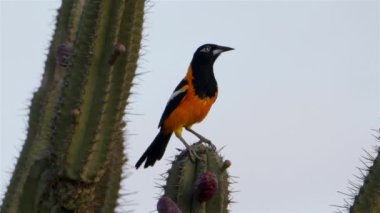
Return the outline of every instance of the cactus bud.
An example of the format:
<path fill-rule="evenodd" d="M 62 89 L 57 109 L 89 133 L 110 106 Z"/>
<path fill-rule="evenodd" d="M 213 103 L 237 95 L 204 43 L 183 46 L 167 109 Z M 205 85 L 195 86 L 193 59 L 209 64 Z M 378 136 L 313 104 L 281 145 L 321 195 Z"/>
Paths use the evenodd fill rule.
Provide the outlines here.
<path fill-rule="evenodd" d="M 120 43 L 115 43 L 117 44 L 114 44 L 113 48 L 113 52 L 109 61 L 109 64 L 112 65 L 115 63 L 119 55 L 120 55 L 124 53 L 125 53 L 126 49 L 124 45 Z"/>
<path fill-rule="evenodd" d="M 78 108 L 74 109 L 73 109 L 71 113 L 73 117 L 73 121 L 75 124 L 79 123 L 80 109 L 76 109 Z"/>
<path fill-rule="evenodd" d="M 61 66 L 63 67 L 67 67 L 69 63 L 69 58 L 71 55 L 73 47 L 72 44 L 68 43 L 64 43 L 59 45 L 56 47 L 56 63 Z"/>
<path fill-rule="evenodd" d="M 222 167 L 222 171 L 224 171 L 231 166 L 231 161 L 229 160 L 225 160 L 223 163 Z"/>

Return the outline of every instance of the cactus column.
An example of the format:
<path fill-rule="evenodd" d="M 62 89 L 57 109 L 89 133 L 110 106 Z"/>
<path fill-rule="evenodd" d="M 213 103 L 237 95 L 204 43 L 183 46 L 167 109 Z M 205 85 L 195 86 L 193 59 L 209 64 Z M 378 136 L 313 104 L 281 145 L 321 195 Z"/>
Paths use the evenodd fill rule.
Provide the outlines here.
<path fill-rule="evenodd" d="M 2 212 L 50 212 L 54 211 L 97 212 L 110 212 L 115 208 L 121 181 L 122 166 L 127 159 L 123 152 L 123 129 L 126 125 L 123 120 L 124 112 L 130 92 L 139 54 L 142 32 L 145 0 L 64 0 L 58 14 L 56 28 L 50 47 L 40 88 L 34 94 L 30 108 L 27 137 L 3 201 Z"/>

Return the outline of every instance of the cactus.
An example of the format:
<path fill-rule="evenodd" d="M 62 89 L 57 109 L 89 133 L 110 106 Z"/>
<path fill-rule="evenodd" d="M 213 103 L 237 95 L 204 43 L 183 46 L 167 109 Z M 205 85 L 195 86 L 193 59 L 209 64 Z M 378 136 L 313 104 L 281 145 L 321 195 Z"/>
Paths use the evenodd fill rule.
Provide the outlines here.
<path fill-rule="evenodd" d="M 123 118 L 138 60 L 142 34 L 145 0 L 64 0 L 58 12 L 56 27 L 47 58 L 40 88 L 34 94 L 30 105 L 27 137 L 22 150 L 3 201 L 1 212 L 64 212 L 68 211 L 83 212 L 112 212 L 117 203 L 121 179 L 122 167 L 127 158 L 123 153 L 123 129 L 125 125 Z"/>
<path fill-rule="evenodd" d="M 374 157 L 366 151 L 367 156 L 363 157 L 365 159 L 372 162 L 372 166 L 368 166 L 367 164 L 363 162 L 366 168 L 364 170 L 368 173 L 359 178 L 363 181 L 363 185 L 361 187 L 357 187 L 358 189 L 357 195 L 353 197 L 354 201 L 352 205 L 349 209 L 349 212 L 356 213 L 375 213 L 380 212 L 380 147 L 377 147 L 377 155 L 378 156 Z M 377 138 L 380 142 L 380 136 L 377 136 Z"/>
<path fill-rule="evenodd" d="M 357 181 L 349 181 L 348 192 L 339 192 L 349 199 L 344 199 L 345 205 L 332 205 L 338 208 L 337 212 L 364 213 L 376 213 L 380 212 L 380 148 L 378 145 L 375 151 L 377 154 L 376 158 L 372 154 L 365 150 L 364 151 L 366 154 L 360 158 L 365 168 L 358 168 L 361 175 L 355 175 L 357 180 L 363 184 L 354 183 Z M 376 136 L 376 140 L 380 141 L 380 136 Z M 380 129 L 375 131 L 378 131 L 376 132 L 380 133 Z"/>
<path fill-rule="evenodd" d="M 187 150 L 182 151 L 180 154 L 176 156 L 168 173 L 165 186 L 163 186 L 164 190 L 164 195 L 159 201 L 157 207 L 159 211 L 163 209 L 173 209 L 169 212 L 178 212 L 174 206 L 174 202 L 182 212 L 196 213 L 201 212 L 228 212 L 228 207 L 230 203 L 230 193 L 229 186 L 231 181 L 226 169 L 232 164 L 229 160 L 223 160 L 219 153 L 212 148 L 201 143 L 195 143 L 192 146 L 202 160 L 197 160 L 196 162 L 192 162 L 188 155 Z"/>

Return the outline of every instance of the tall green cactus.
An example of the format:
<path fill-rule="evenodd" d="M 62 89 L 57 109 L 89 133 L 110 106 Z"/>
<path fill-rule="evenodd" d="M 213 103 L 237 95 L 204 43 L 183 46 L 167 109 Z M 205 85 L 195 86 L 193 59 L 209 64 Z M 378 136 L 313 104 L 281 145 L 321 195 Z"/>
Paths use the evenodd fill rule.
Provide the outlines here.
<path fill-rule="evenodd" d="M 139 54 L 142 32 L 145 0 L 64 0 L 58 13 L 55 32 L 50 47 L 40 88 L 34 94 L 30 108 L 27 137 L 3 201 L 2 212 L 60 212 L 64 211 L 87 212 L 110 212 L 115 208 L 120 186 L 122 167 L 127 158 L 123 153 L 123 129 L 126 125 L 123 120 L 124 112 L 130 92 Z"/>
<path fill-rule="evenodd" d="M 201 159 L 193 163 L 189 157 L 187 150 L 182 151 L 174 160 L 168 174 L 164 188 L 164 195 L 158 202 L 157 208 L 160 213 L 169 212 L 177 212 L 200 213 L 228 212 L 228 208 L 230 201 L 230 189 L 229 191 L 230 178 L 227 172 L 227 168 L 232 164 L 229 160 L 223 160 L 219 153 L 212 148 L 201 143 L 194 143 L 192 147 Z"/>
<path fill-rule="evenodd" d="M 377 147 L 377 156 L 373 157 L 368 153 L 366 159 L 374 162 L 373 163 L 372 166 L 366 166 L 365 170 L 367 171 L 367 176 L 360 177 L 363 181 L 363 185 L 359 188 L 356 196 L 354 196 L 354 201 L 352 205 L 349 209 L 349 212 L 356 213 L 376 213 L 380 212 L 380 147 Z M 380 141 L 380 135 L 376 138 Z"/>

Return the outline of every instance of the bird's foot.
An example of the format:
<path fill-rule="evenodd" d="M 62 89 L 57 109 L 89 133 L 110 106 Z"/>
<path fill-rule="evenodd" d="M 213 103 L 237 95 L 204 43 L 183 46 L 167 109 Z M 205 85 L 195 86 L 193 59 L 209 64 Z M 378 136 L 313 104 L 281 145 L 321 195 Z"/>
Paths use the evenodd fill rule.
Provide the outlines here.
<path fill-rule="evenodd" d="M 177 134 L 179 135 L 176 135 L 185 146 L 191 160 L 191 161 L 195 162 L 196 160 L 197 159 L 201 161 L 202 161 L 202 158 L 199 157 L 193 147 L 188 144 L 181 135 Z"/>
<path fill-rule="evenodd" d="M 185 127 L 187 131 L 191 132 L 193 134 L 197 137 L 199 138 L 199 142 L 196 143 L 201 143 L 203 142 L 208 144 L 211 148 L 211 149 L 215 151 L 216 149 L 215 145 L 208 139 L 203 136 L 200 134 L 196 132 L 192 129 L 189 127 Z"/>
<path fill-rule="evenodd" d="M 191 160 L 191 161 L 196 162 L 196 160 L 200 160 L 201 161 L 203 160 L 196 152 L 192 147 L 187 147 L 187 149 L 189 156 Z"/>
<path fill-rule="evenodd" d="M 210 146 L 210 147 L 214 152 L 216 150 L 216 146 L 211 142 L 212 141 L 206 138 L 202 137 L 201 137 L 199 141 L 197 142 L 200 143 L 205 143 Z"/>

